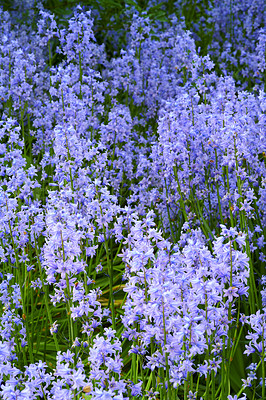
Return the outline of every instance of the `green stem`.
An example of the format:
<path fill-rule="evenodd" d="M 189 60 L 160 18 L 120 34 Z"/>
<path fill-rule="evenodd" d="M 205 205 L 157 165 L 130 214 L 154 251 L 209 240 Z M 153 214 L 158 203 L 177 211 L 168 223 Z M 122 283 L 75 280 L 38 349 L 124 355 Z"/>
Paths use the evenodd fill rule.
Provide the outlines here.
<path fill-rule="evenodd" d="M 66 273 L 66 290 L 64 289 L 67 299 L 67 313 L 69 322 L 69 326 L 70 338 L 72 344 L 73 344 L 75 336 L 74 330 L 73 321 L 71 317 L 71 308 L 73 304 L 72 301 L 68 275 Z M 65 264 L 66 260 L 64 246 L 62 231 L 61 232 L 61 240 L 63 256 L 63 261 Z"/>
<path fill-rule="evenodd" d="M 112 325 L 114 330 L 116 329 L 115 312 L 114 302 L 113 285 L 113 264 L 111 259 L 110 261 L 108 243 L 107 238 L 105 225 L 104 227 L 103 225 L 104 242 L 104 246 L 106 254 L 108 270 L 109 280 L 109 298 L 111 307 L 112 321 Z M 97 189 L 97 195 L 99 202 L 99 206 L 101 215 L 103 218 L 103 212 L 100 201 L 100 197 Z"/>
<path fill-rule="evenodd" d="M 168 217 L 170 227 L 171 235 L 173 242 L 175 242 L 174 230 L 173 227 L 171 219 L 170 210 L 169 204 L 168 203 L 168 199 L 167 202 L 166 204 Z M 165 181 L 166 197 L 168 198 L 169 196 L 168 190 L 167 187 L 166 179 L 164 179 Z"/>
<path fill-rule="evenodd" d="M 263 320 L 262 327 L 262 359 L 261 357 L 262 365 L 262 399 L 265 399 L 265 356 L 264 339 L 264 322 Z"/>
<path fill-rule="evenodd" d="M 12 232 L 11 224 L 10 219 L 8 222 L 10 233 L 12 244 L 14 250 L 15 256 L 15 260 L 18 277 L 19 284 L 21 297 L 22 305 L 22 309 L 23 313 L 22 317 L 25 322 L 26 335 L 28 344 L 29 354 L 30 358 L 30 362 L 33 363 L 34 362 L 32 348 L 32 344 L 30 338 L 29 331 L 28 318 L 23 290 L 23 277 L 21 276 L 17 248 L 15 244 Z M 25 352 L 23 347 L 23 351 L 24 363 L 26 357 Z M 24 282 L 26 280 L 26 276 L 25 278 Z M 8 210 L 8 205 L 7 208 Z"/>
<path fill-rule="evenodd" d="M 213 369 L 211 372 L 211 379 L 212 395 L 212 400 L 215 400 L 215 372 Z"/>
<path fill-rule="evenodd" d="M 172 393 L 171 386 L 169 369 L 168 358 L 168 354 L 165 350 L 165 354 L 166 372 L 166 377 L 168 385 L 168 389 L 169 399 L 170 400 L 172 399 Z M 162 308 L 163 320 L 164 338 L 164 346 L 166 349 L 167 341 L 166 326 L 165 321 L 165 317 L 164 302 L 162 302 Z"/>
<path fill-rule="evenodd" d="M 218 203 L 220 218 L 221 223 L 223 223 L 223 217 L 222 213 L 220 197 L 219 190 L 219 185 L 217 181 L 216 180 L 216 185 L 217 195 Z M 215 147 L 215 155 L 216 169 L 218 169 L 218 161 L 217 150 Z"/>
<path fill-rule="evenodd" d="M 22 134 L 24 145 L 24 156 L 26 159 L 26 143 L 25 136 L 24 121 L 24 109 L 21 108 L 20 112 L 21 122 L 21 128 Z M 20 100 L 20 104 L 21 106 L 21 102 Z"/>
<path fill-rule="evenodd" d="M 44 292 L 44 296 L 46 309 L 50 326 L 52 326 L 53 322 L 49 305 L 49 289 L 47 285 L 46 286 L 44 280 L 43 276 L 43 272 L 42 267 L 40 261 L 39 252 L 36 238 L 34 233 L 35 250 L 36 252 L 38 265 L 39 269 L 40 277 L 42 284 L 42 285 Z M 53 333 L 53 337 L 57 353 L 58 351 L 59 353 L 60 349 L 58 343 L 57 338 L 55 333 Z"/>
<path fill-rule="evenodd" d="M 188 220 L 187 214 L 186 212 L 185 205 L 181 189 L 177 172 L 177 169 L 176 164 L 173 168 L 174 173 L 178 187 L 178 191 L 180 198 L 181 207 L 183 211 L 183 213 L 186 223 Z"/>

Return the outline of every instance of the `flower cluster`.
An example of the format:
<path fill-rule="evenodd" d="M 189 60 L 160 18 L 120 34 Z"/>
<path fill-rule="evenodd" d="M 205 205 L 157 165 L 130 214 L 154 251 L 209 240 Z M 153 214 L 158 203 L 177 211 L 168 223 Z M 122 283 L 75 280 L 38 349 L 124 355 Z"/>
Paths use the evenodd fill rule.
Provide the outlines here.
<path fill-rule="evenodd" d="M 65 17 L 49 12 L 48 2 L 28 0 L 22 3 L 16 0 L 10 13 L 0 7 L 0 284 L 0 397 L 6 400 L 77 400 L 192 399 L 190 400 L 265 398 L 265 315 L 266 171 L 265 132 L 266 128 L 265 13 L 262 0 L 195 2 L 171 2 L 152 0 L 143 11 L 137 2 L 93 2 L 95 8 L 86 6 L 67 7 Z"/>

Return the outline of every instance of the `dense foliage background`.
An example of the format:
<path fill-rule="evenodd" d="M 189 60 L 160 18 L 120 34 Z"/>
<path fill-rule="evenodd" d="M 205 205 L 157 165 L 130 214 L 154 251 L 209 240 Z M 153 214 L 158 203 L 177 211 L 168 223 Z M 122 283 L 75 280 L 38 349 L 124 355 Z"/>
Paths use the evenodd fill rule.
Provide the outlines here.
<path fill-rule="evenodd" d="M 5 400 L 40 399 L 87 399 L 228 400 L 265 398 L 266 280 L 265 268 L 266 202 L 266 8 L 264 0 L 114 1 L 4 0 L 0 9 L 0 313 L 0 397 Z"/>

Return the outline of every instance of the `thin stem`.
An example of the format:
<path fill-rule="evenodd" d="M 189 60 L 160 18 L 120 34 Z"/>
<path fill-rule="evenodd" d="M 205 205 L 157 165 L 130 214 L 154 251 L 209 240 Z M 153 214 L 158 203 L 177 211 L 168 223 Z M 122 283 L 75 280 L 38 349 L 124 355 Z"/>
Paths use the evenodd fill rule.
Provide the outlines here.
<path fill-rule="evenodd" d="M 43 291 L 44 289 L 44 294 L 45 304 L 49 322 L 51 327 L 53 325 L 51 313 L 49 305 L 49 289 L 47 285 L 45 284 L 43 276 L 43 272 L 42 267 L 40 261 L 39 252 L 36 238 L 34 233 L 35 250 L 36 252 L 38 265 L 39 269 L 40 277 L 42 283 Z M 55 333 L 53 333 L 53 337 L 57 353 L 58 351 L 59 353 L 60 349 L 58 343 L 57 338 Z"/>

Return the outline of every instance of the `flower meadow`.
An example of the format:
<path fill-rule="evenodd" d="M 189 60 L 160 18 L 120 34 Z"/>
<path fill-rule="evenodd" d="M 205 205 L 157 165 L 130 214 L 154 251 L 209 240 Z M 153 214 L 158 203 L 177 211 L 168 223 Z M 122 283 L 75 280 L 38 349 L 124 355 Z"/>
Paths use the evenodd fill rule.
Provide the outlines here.
<path fill-rule="evenodd" d="M 63 14 L 49 7 L 50 1 L 13 1 L 13 6 L 0 8 L 0 395 L 2 400 L 135 400 L 209 400 L 266 399 L 266 228 L 266 8 L 263 0 L 159 1 L 92 2 L 92 7 L 81 4 L 66 8 Z"/>

